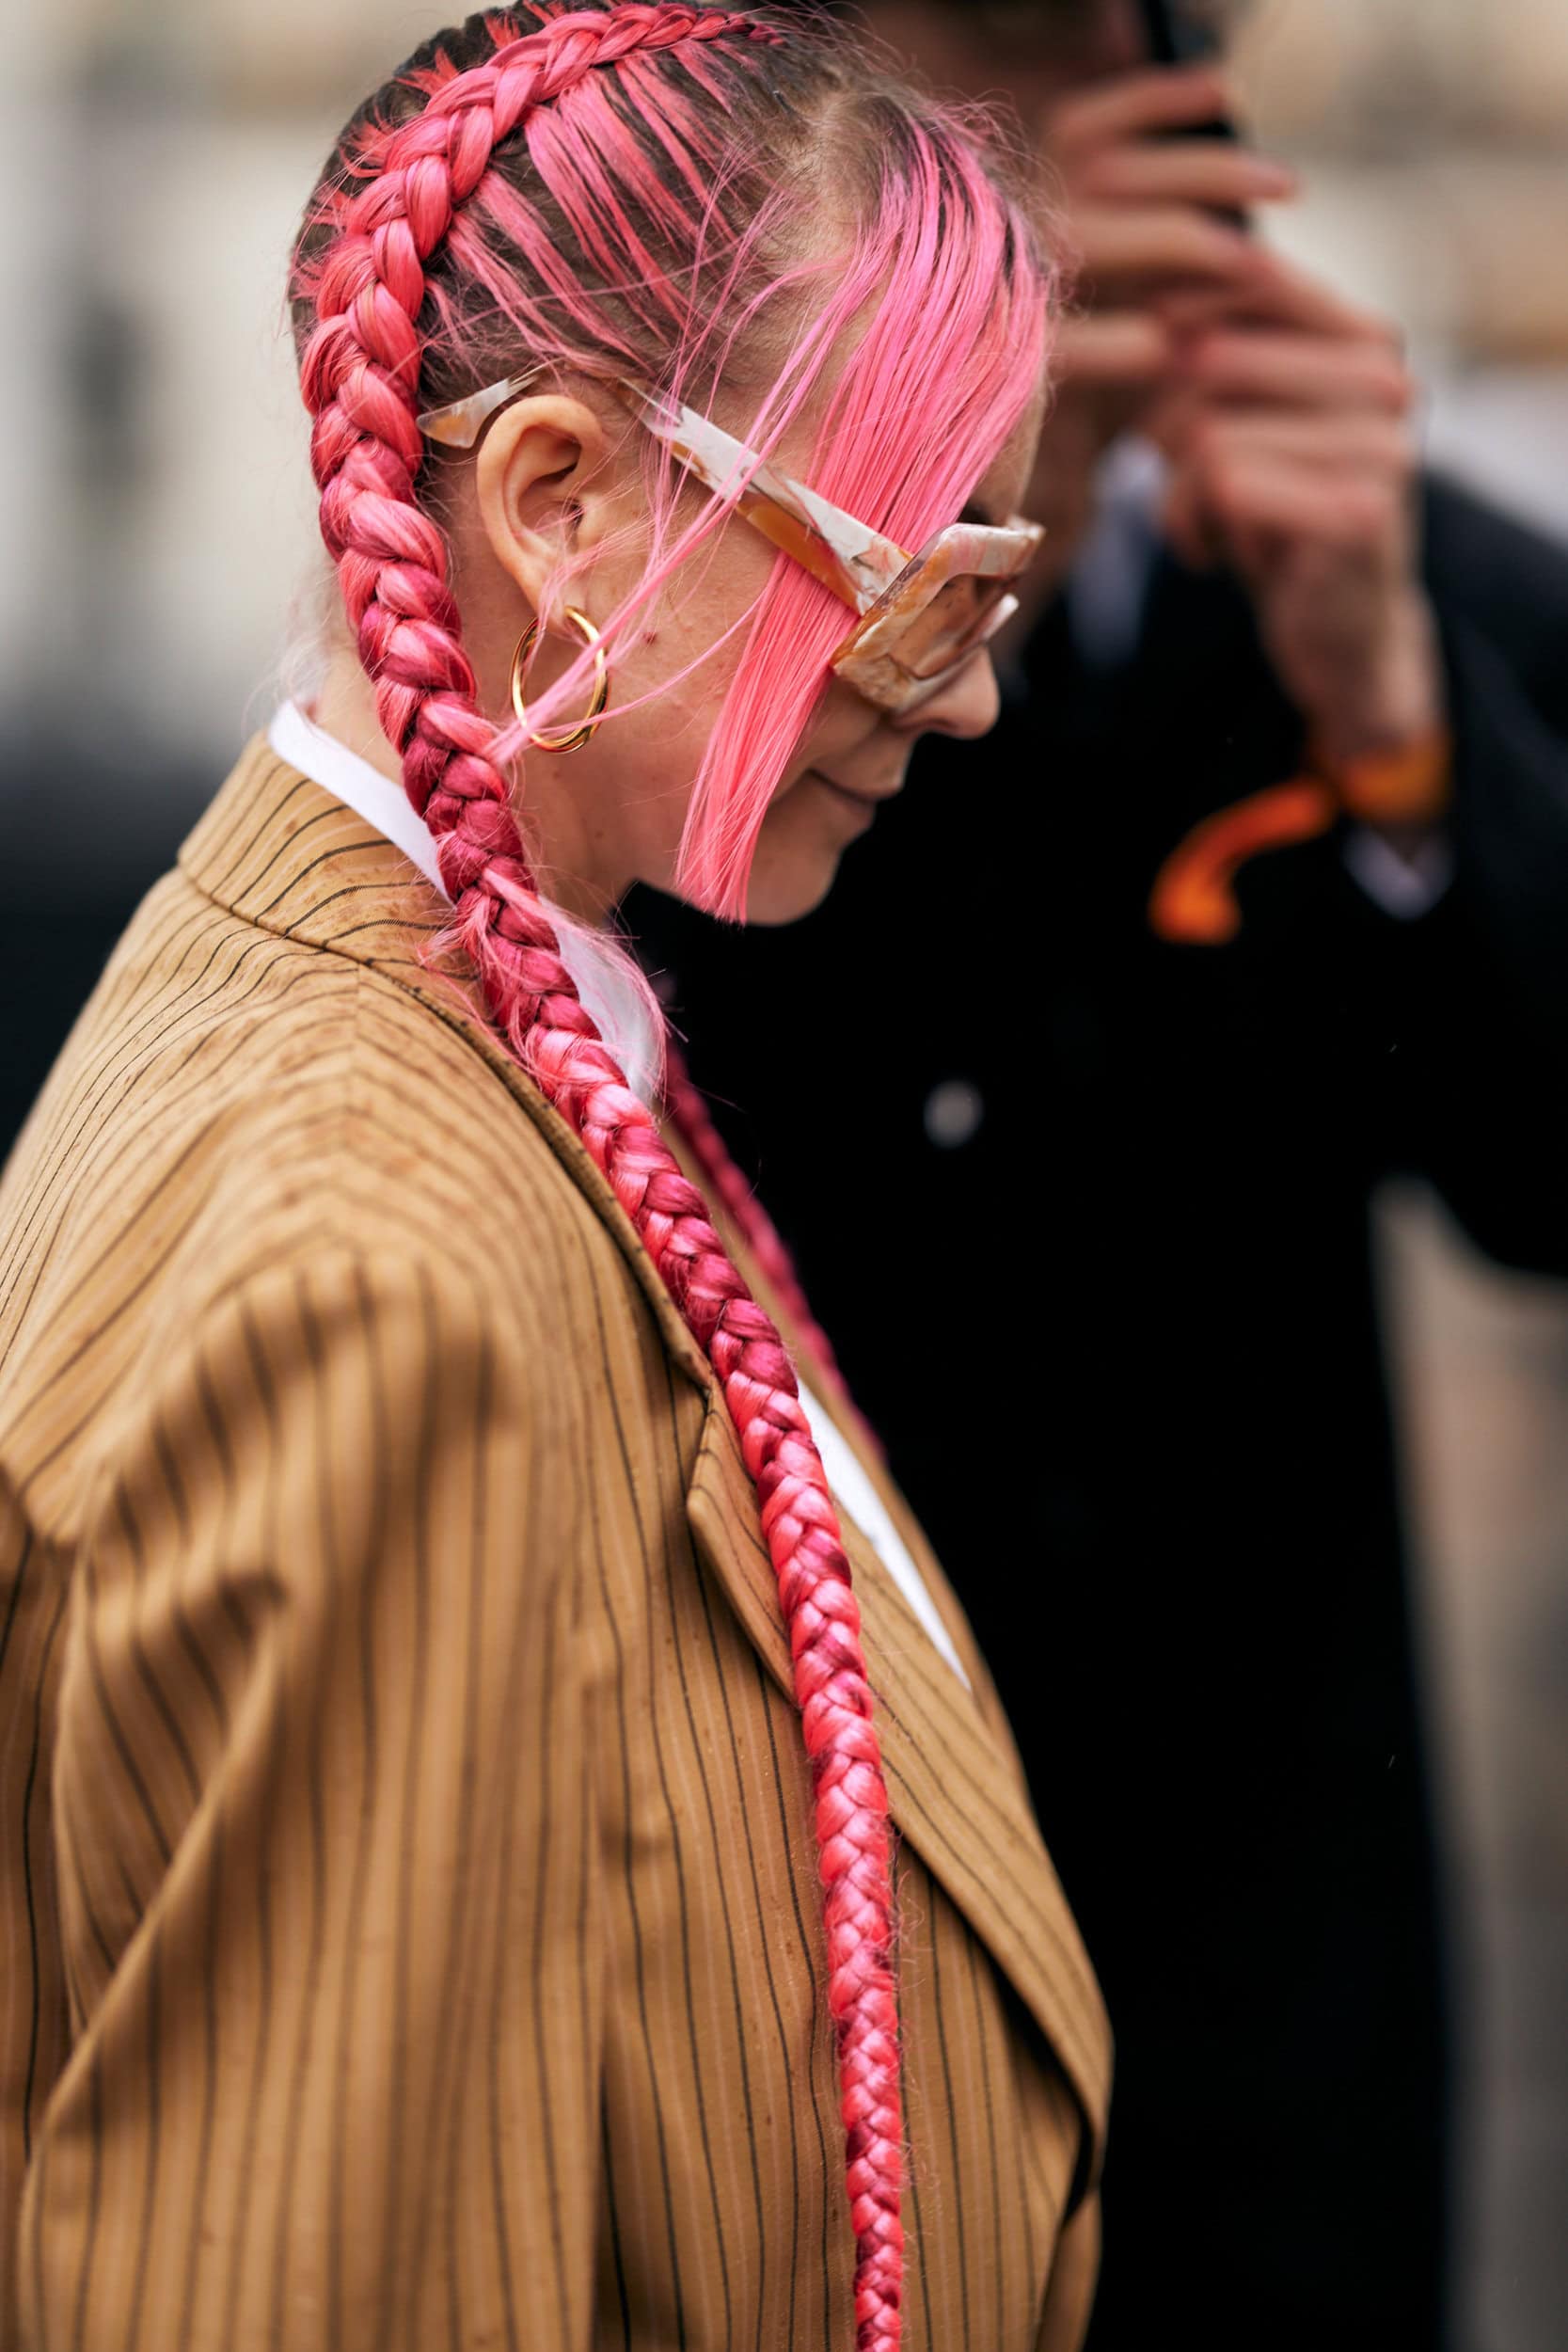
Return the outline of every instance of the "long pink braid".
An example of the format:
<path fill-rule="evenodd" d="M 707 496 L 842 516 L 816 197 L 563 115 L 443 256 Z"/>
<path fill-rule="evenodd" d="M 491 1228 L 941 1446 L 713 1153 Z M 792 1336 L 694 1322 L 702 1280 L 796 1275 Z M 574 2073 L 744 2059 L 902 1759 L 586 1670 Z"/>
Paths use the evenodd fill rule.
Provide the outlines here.
<path fill-rule="evenodd" d="M 832 1498 L 784 1343 L 727 1258 L 698 1191 L 684 1176 L 581 1006 L 541 903 L 459 629 L 441 533 L 415 503 L 424 265 L 483 179 L 497 143 L 586 75 L 657 48 L 777 38 L 742 16 L 675 5 L 631 5 L 562 16 L 442 85 L 420 114 L 390 136 L 381 173 L 352 199 L 313 289 L 316 319 L 301 369 L 323 526 L 388 739 L 401 751 L 406 791 L 435 836 L 455 921 L 495 1026 L 601 1167 L 719 1377 L 756 1491 L 795 1664 L 795 1685 L 815 1780 L 815 1826 L 825 1900 L 830 2007 L 836 2029 L 856 2258 L 855 2300 L 860 2352 L 894 2352 L 900 2340 L 902 2152 L 887 1800 L 855 1597 Z"/>

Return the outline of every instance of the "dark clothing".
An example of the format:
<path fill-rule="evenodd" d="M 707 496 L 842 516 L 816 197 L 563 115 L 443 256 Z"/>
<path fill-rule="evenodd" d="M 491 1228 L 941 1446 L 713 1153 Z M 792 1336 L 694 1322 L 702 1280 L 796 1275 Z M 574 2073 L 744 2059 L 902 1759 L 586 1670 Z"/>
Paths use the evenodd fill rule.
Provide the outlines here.
<path fill-rule="evenodd" d="M 1206 2352 L 1427 2349 L 1439 2342 L 1445 2117 L 1441 1970 L 1427 1793 L 1369 1245 L 1369 1194 L 1390 1170 L 1427 1172 L 1487 1248 L 1524 1264 L 1568 1268 L 1560 1097 L 1568 1051 L 1568 556 L 1449 488 L 1431 492 L 1429 568 L 1443 631 L 1457 748 L 1456 881 L 1432 913 L 1400 922 L 1362 893 L 1333 837 L 1246 868 L 1242 935 L 1225 949 L 1174 949 L 1149 935 L 1144 907 L 1159 862 L 1199 816 L 1295 771 L 1301 729 L 1264 661 L 1236 584 L 1160 564 L 1134 660 L 1112 676 L 1084 666 L 1059 608 L 1036 631 L 1019 693 L 984 746 L 934 740 L 822 910 L 789 931 L 730 933 L 647 895 L 629 911 L 652 966 L 668 970 L 693 1071 L 794 1250 L 811 1300 L 970 1613 L 1017 1727 L 1044 1829 L 1102 1977 L 1119 2045 L 1098 2352 L 1143 2352 L 1179 2333 L 1184 2275 L 1228 2282 L 1205 2328 Z M 1049 1254 L 1043 1287 L 1003 1255 L 1003 1201 L 1024 1195 Z M 984 1105 L 969 1141 L 932 1142 L 933 1091 L 957 1079 Z M 1033 1518 L 1037 1590 L 1018 1582 L 1019 1524 Z"/>
<path fill-rule="evenodd" d="M 95 728 L 91 739 L 71 730 L 69 713 L 52 712 L 8 729 L 0 741 L 0 1162 L 4 1160 L 103 964 L 145 892 L 168 865 L 211 792 L 211 771 L 121 729 Z"/>

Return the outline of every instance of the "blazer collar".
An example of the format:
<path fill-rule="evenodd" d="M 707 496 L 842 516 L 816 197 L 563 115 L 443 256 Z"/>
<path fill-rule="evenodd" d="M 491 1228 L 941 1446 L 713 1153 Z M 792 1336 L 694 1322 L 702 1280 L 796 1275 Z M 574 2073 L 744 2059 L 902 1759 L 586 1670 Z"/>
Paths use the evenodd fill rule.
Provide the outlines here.
<path fill-rule="evenodd" d="M 260 734 L 247 744 L 234 770 L 180 851 L 179 865 L 198 889 L 247 922 L 364 963 L 414 996 L 480 1055 L 538 1130 L 617 1240 L 649 1301 L 673 1358 L 696 1385 L 706 1390 L 712 1374 L 625 1213 L 579 1138 L 507 1053 L 468 1000 L 457 961 L 430 961 L 428 948 L 451 917 L 438 893 L 367 819 L 277 756 Z"/>
<path fill-rule="evenodd" d="M 417 998 L 480 1055 L 537 1129 L 614 1239 L 645 1296 L 674 1364 L 707 1396 L 707 1410 L 687 1502 L 692 1534 L 774 1681 L 793 1695 L 791 1660 L 751 1479 L 711 1368 L 677 1311 L 638 1234 L 584 1146 L 466 1002 L 454 972 L 420 960 L 445 915 L 436 892 L 369 822 L 277 757 L 258 735 L 181 851 L 180 866 L 197 888 L 244 919 L 311 946 L 360 961 Z M 1087 2124 L 1085 2179 L 1097 2174 L 1109 2093 L 1109 2039 L 1100 1993 L 1030 1807 L 1014 1755 L 975 1658 L 971 1692 L 942 1660 L 867 1540 L 846 1516 L 844 1532 L 861 1612 L 894 1820 L 987 1945 L 1050 2042 L 1079 2100 Z M 970 1663 L 974 1645 L 939 1575 L 934 1586 Z"/>

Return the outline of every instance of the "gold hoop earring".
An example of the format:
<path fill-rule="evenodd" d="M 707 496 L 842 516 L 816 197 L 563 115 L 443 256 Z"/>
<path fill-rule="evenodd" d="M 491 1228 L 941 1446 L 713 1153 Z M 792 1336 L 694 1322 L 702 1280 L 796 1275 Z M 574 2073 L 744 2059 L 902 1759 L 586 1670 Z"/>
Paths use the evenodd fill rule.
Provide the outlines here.
<path fill-rule="evenodd" d="M 539 631 L 538 618 L 531 620 L 515 645 L 511 666 L 510 688 L 512 704 L 519 723 L 523 726 L 529 746 L 548 753 L 568 753 L 583 747 L 594 735 L 609 699 L 610 673 L 599 632 L 585 614 L 575 608 L 563 607 L 563 617 L 577 628 L 585 646 L 593 651 L 594 671 L 594 693 L 582 721 L 575 727 L 551 736 L 533 732 L 523 692 L 528 660 Z"/>

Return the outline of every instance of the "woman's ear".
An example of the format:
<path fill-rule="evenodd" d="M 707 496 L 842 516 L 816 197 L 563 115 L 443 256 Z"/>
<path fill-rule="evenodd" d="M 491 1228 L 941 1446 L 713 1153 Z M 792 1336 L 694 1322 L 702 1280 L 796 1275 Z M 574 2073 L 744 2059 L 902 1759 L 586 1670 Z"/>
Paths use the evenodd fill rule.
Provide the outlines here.
<path fill-rule="evenodd" d="M 604 426 L 590 407 L 570 397 L 544 394 L 520 401 L 503 410 L 485 436 L 474 473 L 479 518 L 493 555 L 537 614 L 542 608 L 550 581 L 564 561 L 581 554 L 605 533 L 608 447 Z"/>

